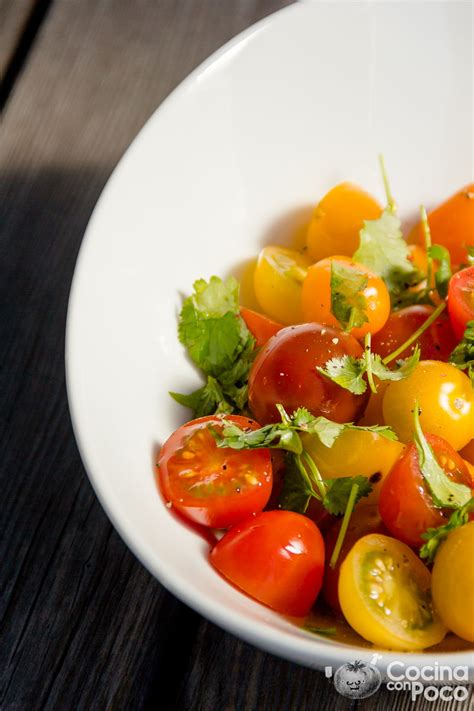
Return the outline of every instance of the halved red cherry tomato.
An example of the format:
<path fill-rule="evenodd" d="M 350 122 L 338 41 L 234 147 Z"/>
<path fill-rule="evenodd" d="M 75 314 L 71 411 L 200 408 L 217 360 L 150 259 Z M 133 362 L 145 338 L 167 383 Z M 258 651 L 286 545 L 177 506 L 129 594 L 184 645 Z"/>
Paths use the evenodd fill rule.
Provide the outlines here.
<path fill-rule="evenodd" d="M 467 322 L 474 319 L 474 267 L 469 267 L 458 272 L 451 278 L 448 291 L 448 310 L 454 332 L 459 340 L 463 338 Z"/>
<path fill-rule="evenodd" d="M 359 505 L 352 516 L 335 566 L 332 569 L 329 565 L 342 523 L 341 519 L 335 522 L 324 537 L 326 549 L 326 561 L 322 592 L 325 601 L 336 611 L 342 613 L 339 598 L 338 589 L 339 575 L 341 564 L 355 543 L 363 536 L 374 533 L 386 533 L 377 505 L 367 506 Z"/>
<path fill-rule="evenodd" d="M 467 248 L 474 245 L 474 182 L 465 186 L 431 212 L 428 217 L 433 244 L 440 244 L 446 247 L 450 252 L 453 263 L 457 265 L 467 262 Z M 419 223 L 413 229 L 408 238 L 410 242 L 424 243 L 424 236 L 422 228 Z"/>
<path fill-rule="evenodd" d="M 438 527 L 444 524 L 452 511 L 436 507 L 420 469 L 417 449 L 414 443 L 408 445 L 404 453 L 394 466 L 383 483 L 379 499 L 379 510 L 384 524 L 391 534 L 411 546 L 420 546 L 423 542 L 421 535 L 430 527 Z M 472 481 L 465 463 L 458 453 L 452 448 L 450 444 L 438 436 L 427 434 L 426 438 L 433 449 L 438 462 L 444 470 L 449 478 L 458 483 L 472 487 Z"/>
<path fill-rule="evenodd" d="M 383 357 L 387 356 L 404 343 L 432 314 L 434 307 L 427 305 L 413 305 L 391 313 L 384 327 L 372 337 L 372 350 Z M 442 313 L 423 333 L 418 340 L 400 354 L 399 358 L 408 358 L 414 351 L 417 342 L 420 348 L 422 360 L 441 360 L 447 362 L 452 351 L 458 343 L 451 327 L 450 321 L 446 314 Z"/>
<path fill-rule="evenodd" d="M 337 422 L 352 422 L 362 415 L 368 400 L 369 394 L 355 395 L 335 384 L 316 370 L 317 366 L 324 366 L 329 359 L 346 355 L 357 357 L 362 355 L 362 347 L 352 336 L 332 327 L 312 323 L 283 328 L 262 349 L 255 360 L 249 376 L 249 406 L 255 417 L 264 424 L 279 421 L 280 416 L 274 404 L 280 403 L 291 413 L 299 407 L 306 406 L 315 416 L 323 415 Z"/>
<path fill-rule="evenodd" d="M 282 613 L 295 616 L 305 616 L 315 602 L 321 588 L 324 566 L 324 541 L 316 525 L 306 517 L 289 511 L 280 510 L 263 512 L 233 527 L 214 547 L 210 556 L 211 563 L 229 581 L 255 599 Z"/>
<path fill-rule="evenodd" d="M 254 513 L 262 510 L 270 497 L 272 485 L 272 470 L 270 453 L 267 449 L 240 451 L 229 448 L 218 448 L 209 428 L 211 426 L 218 431 L 222 428 L 222 418 L 210 416 L 190 421 L 176 430 L 161 448 L 158 462 L 159 479 L 164 497 L 184 516 L 198 523 L 216 528 L 226 528 Z M 229 416 L 226 418 L 240 427 L 254 430 L 260 426 L 252 420 L 239 416 Z"/>
<path fill-rule="evenodd" d="M 256 346 L 259 347 L 263 346 L 270 338 L 283 328 L 283 325 L 257 312 L 245 307 L 240 307 L 240 313 L 250 331 L 256 340 Z"/>

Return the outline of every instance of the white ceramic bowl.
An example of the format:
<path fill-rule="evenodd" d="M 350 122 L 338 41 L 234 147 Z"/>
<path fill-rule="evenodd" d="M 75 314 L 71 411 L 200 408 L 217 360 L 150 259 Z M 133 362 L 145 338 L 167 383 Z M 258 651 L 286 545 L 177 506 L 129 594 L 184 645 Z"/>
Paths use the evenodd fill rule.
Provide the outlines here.
<path fill-rule="evenodd" d="M 267 242 L 282 239 L 326 190 L 342 179 L 353 179 L 383 199 L 376 155 L 382 149 L 402 216 L 412 215 L 421 201 L 429 207 L 468 180 L 472 170 L 472 6 L 468 3 L 298 3 L 273 15 L 241 34 L 194 71 L 154 114 L 121 161 L 96 207 L 80 252 L 70 299 L 67 332 L 67 382 L 73 423 L 82 458 L 99 499 L 119 533 L 139 559 L 171 592 L 215 623 L 259 647 L 314 668 L 373 656 L 369 651 L 314 637 L 227 585 L 208 564 L 206 543 L 167 511 L 155 488 L 153 466 L 157 448 L 187 414 L 169 398 L 167 390 L 188 391 L 200 382 L 176 338 L 176 317 L 182 293 L 189 293 L 194 278 L 227 274 Z M 437 654 L 439 663 L 472 664 L 471 653 Z M 406 656 L 412 664 L 421 665 L 434 657 L 427 653 Z M 404 655 L 385 653 L 378 668 Z"/>

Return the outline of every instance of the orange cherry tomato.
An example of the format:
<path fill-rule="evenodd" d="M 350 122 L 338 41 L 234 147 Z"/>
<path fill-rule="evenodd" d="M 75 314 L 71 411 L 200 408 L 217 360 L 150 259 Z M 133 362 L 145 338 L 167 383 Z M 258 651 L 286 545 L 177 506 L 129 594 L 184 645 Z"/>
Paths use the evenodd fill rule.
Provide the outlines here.
<path fill-rule="evenodd" d="M 474 320 L 474 267 L 469 267 L 458 272 L 451 278 L 448 290 L 448 310 L 453 330 L 459 341 L 463 338 L 466 326 L 468 321 Z"/>
<path fill-rule="evenodd" d="M 383 357 L 387 356 L 404 343 L 432 314 L 434 307 L 427 305 L 413 305 L 391 313 L 385 325 L 372 339 L 372 350 Z M 447 362 L 451 353 L 458 343 L 451 327 L 450 321 L 446 313 L 442 313 L 421 336 L 418 340 L 400 354 L 399 358 L 404 359 L 413 354 L 416 343 L 420 348 L 422 360 L 441 360 Z"/>
<path fill-rule="evenodd" d="M 363 225 L 364 220 L 374 220 L 381 216 L 382 209 L 378 202 L 369 194 L 357 186 L 347 181 L 336 186 L 325 195 L 316 207 L 307 231 L 307 244 L 309 255 L 316 261 L 335 254 L 342 254 L 350 256 L 356 251 L 359 245 L 359 233 Z"/>
<path fill-rule="evenodd" d="M 240 307 L 240 314 L 244 320 L 248 328 L 256 340 L 256 346 L 259 347 L 263 346 L 270 338 L 283 328 L 283 325 L 257 312 L 245 307 Z"/>
<path fill-rule="evenodd" d="M 419 546 L 424 542 L 420 535 L 431 527 L 438 527 L 446 523 L 452 510 L 436 507 L 419 466 L 419 458 L 416 446 L 413 442 L 406 449 L 383 482 L 379 499 L 379 510 L 384 524 L 393 536 L 411 546 Z M 440 437 L 427 434 L 426 439 L 433 449 L 437 460 L 449 478 L 458 483 L 472 488 L 472 481 L 464 461 L 448 442 Z"/>
<path fill-rule="evenodd" d="M 218 430 L 222 428 L 222 417 L 211 416 L 193 420 L 178 428 L 165 443 L 161 449 L 158 461 L 159 481 L 163 495 L 180 514 L 197 523 L 215 528 L 225 528 L 264 508 L 270 496 L 272 485 L 272 469 L 270 453 L 267 449 L 240 451 L 229 448 L 218 448 L 208 426 Z M 243 428 L 258 429 L 259 425 L 252 420 L 241 416 L 226 416 L 228 420 Z"/>
<path fill-rule="evenodd" d="M 467 264 L 468 247 L 474 245 L 474 183 L 470 183 L 462 188 L 428 215 L 432 241 L 433 244 L 441 244 L 449 250 L 453 264 Z M 418 223 L 409 235 L 409 241 L 424 245 L 424 237 L 422 227 Z"/>
<path fill-rule="evenodd" d="M 459 453 L 462 457 L 470 463 L 474 465 L 474 439 L 472 439 Z"/>
<path fill-rule="evenodd" d="M 333 382 L 317 371 L 317 366 L 323 366 L 331 358 L 346 355 L 360 357 L 363 353 L 361 345 L 350 335 L 331 327 L 313 323 L 287 327 L 278 332 L 262 349 L 253 363 L 249 377 L 249 408 L 259 422 L 264 424 L 280 421 L 280 416 L 274 404 L 281 403 L 290 414 L 299 407 L 306 407 L 316 416 L 321 415 L 338 422 L 352 422 L 362 415 L 368 400 L 368 391 L 361 395 L 355 395 Z"/>
<path fill-rule="evenodd" d="M 367 286 L 362 293 L 366 301 L 366 310 L 368 321 L 359 327 L 351 329 L 350 333 L 357 339 L 363 337 L 367 332 L 375 333 L 383 327 L 390 315 L 390 296 L 383 280 L 374 274 L 363 265 L 357 263 L 345 256 L 334 256 L 328 259 L 324 259 L 309 267 L 306 278 L 303 283 L 302 298 L 303 313 L 305 320 L 318 322 L 334 326 L 341 326 L 331 310 L 331 265 L 334 261 L 343 263 L 345 267 L 364 273 L 368 278 Z"/>
<path fill-rule="evenodd" d="M 240 523 L 227 532 L 211 551 L 210 560 L 214 566 L 226 579 L 252 597 L 281 613 L 294 616 L 305 616 L 315 602 L 321 588 L 324 566 L 324 542 L 318 527 L 305 516 L 288 511 L 279 510 L 263 512 Z"/>

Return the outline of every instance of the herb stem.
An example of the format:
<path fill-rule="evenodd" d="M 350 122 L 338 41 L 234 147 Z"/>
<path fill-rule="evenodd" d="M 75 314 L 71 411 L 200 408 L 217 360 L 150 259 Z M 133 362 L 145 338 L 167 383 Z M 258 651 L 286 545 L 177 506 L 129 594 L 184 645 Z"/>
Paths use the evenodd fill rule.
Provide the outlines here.
<path fill-rule="evenodd" d="M 365 337 L 364 350 L 364 356 L 366 368 L 367 378 L 370 389 L 372 393 L 377 394 L 377 388 L 374 379 L 372 370 L 371 347 L 371 334 L 372 333 L 368 332 Z"/>
<path fill-rule="evenodd" d="M 312 456 L 305 450 L 303 450 L 302 456 L 305 462 L 308 467 L 321 496 L 323 500 L 327 493 L 327 487 L 315 462 Z"/>
<path fill-rule="evenodd" d="M 286 425 L 290 425 L 292 424 L 290 416 L 288 414 L 284 408 L 282 404 L 278 403 L 275 406 L 279 413 L 283 424 Z"/>
<path fill-rule="evenodd" d="M 442 301 L 433 312 L 417 330 L 402 344 L 393 352 L 384 358 L 382 362 L 386 365 L 395 359 L 407 348 L 419 338 L 431 325 L 438 317 L 446 307 L 446 302 Z"/>
<path fill-rule="evenodd" d="M 351 488 L 351 490 L 341 526 L 331 558 L 329 567 L 334 568 L 337 562 L 348 527 L 352 513 L 359 488 L 358 484 L 354 483 Z"/>
<path fill-rule="evenodd" d="M 391 213 L 395 214 L 397 210 L 397 206 L 392 194 L 390 186 L 387 175 L 383 154 L 379 154 L 379 160 L 386 196 L 388 208 Z"/>
<path fill-rule="evenodd" d="M 316 493 L 313 487 L 311 480 L 299 454 L 295 454 L 294 457 L 296 465 L 308 488 L 308 495 L 321 500 L 320 495 Z M 309 497 L 305 506 L 304 511 L 305 512 L 309 503 Z"/>
<path fill-rule="evenodd" d="M 432 245 L 431 233 L 430 229 L 427 215 L 425 207 L 422 205 L 420 206 L 421 222 L 424 235 L 425 247 L 427 258 L 427 273 L 426 277 L 427 287 L 428 291 L 432 285 L 433 264 L 433 260 L 430 253 L 430 249 Z"/>

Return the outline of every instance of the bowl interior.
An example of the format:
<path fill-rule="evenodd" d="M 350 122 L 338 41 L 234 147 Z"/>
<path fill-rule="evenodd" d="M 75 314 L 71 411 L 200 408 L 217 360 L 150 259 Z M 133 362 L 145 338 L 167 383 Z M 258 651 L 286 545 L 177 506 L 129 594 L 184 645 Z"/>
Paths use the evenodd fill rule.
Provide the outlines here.
<path fill-rule="evenodd" d="M 344 179 L 356 181 L 384 200 L 376 155 L 383 150 L 401 215 L 410 221 L 422 201 L 428 208 L 468 180 L 472 170 L 472 118 L 471 5 L 467 3 L 310 3 L 292 5 L 243 33 L 201 66 L 165 101 L 136 139 L 115 172 L 97 206 L 81 249 L 71 294 L 67 334 L 67 379 L 73 422 L 81 453 L 95 490 L 112 521 L 137 556 L 173 593 L 214 621 L 251 642 L 297 662 L 319 667 L 351 658 L 354 653 L 342 644 L 315 638 L 228 586 L 207 563 L 207 544 L 169 513 L 156 491 L 153 466 L 158 447 L 187 415 L 168 395 L 169 389 L 185 392 L 196 386 L 200 378 L 188 362 L 176 337 L 176 317 L 182 298 L 196 278 L 230 274 L 252 257 L 264 243 L 287 240 L 293 228 L 306 220 L 313 204 L 331 186 Z M 412 663 L 421 663 L 424 655 L 411 655 Z M 466 659 L 462 652 L 444 657 Z M 382 667 L 392 657 L 385 653 Z M 358 657 L 369 653 L 357 648 Z"/>

